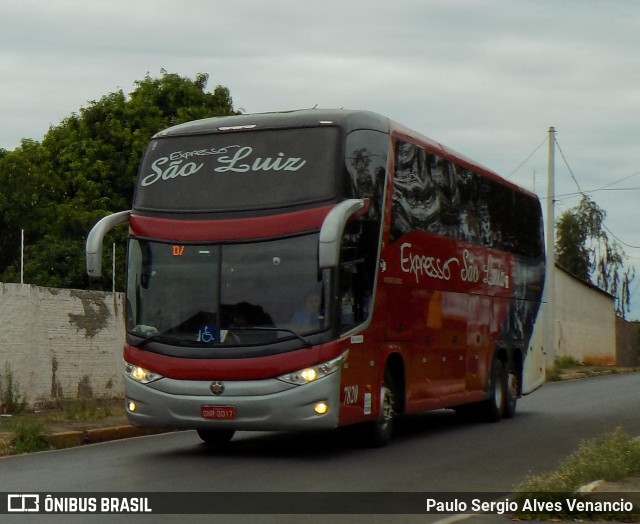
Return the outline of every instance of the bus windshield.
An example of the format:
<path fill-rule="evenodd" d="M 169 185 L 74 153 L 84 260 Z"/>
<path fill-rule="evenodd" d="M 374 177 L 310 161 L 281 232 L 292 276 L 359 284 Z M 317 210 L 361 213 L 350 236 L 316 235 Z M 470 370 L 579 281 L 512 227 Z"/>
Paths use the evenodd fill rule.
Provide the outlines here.
<path fill-rule="evenodd" d="M 317 265 L 318 234 L 309 234 L 303 236 L 245 244 L 175 245 L 131 238 L 129 248 L 129 268 L 127 288 L 127 329 L 131 334 L 180 346 L 219 345 L 258 345 L 319 332 L 329 328 L 328 303 L 328 272 L 319 273 Z"/>

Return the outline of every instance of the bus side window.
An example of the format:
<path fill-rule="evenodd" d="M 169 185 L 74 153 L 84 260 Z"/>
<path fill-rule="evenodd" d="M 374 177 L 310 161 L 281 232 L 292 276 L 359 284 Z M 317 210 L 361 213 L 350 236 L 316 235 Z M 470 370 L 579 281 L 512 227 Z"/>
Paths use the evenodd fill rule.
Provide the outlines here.
<path fill-rule="evenodd" d="M 369 222 L 365 219 L 360 221 L 353 221 L 347 225 L 342 242 L 340 268 L 340 286 L 339 307 L 341 332 L 344 332 L 365 321 L 369 313 L 369 302 L 372 295 L 373 278 L 370 257 L 367 252 L 367 237 L 366 233 Z"/>
<path fill-rule="evenodd" d="M 344 331 L 356 323 L 356 303 L 354 279 L 352 271 L 358 271 L 354 264 L 341 264 L 340 281 L 340 315 L 341 331 Z"/>
<path fill-rule="evenodd" d="M 347 331 L 354 326 L 363 322 L 368 317 L 368 302 L 370 297 L 363 277 L 364 271 L 364 260 L 361 259 L 357 261 L 342 263 L 340 267 L 340 314 L 341 332 Z"/>

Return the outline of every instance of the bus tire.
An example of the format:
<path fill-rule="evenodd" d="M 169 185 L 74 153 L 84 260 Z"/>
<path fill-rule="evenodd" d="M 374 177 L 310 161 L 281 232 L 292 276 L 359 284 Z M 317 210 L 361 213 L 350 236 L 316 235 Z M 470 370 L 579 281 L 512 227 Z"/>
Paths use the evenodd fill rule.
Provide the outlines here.
<path fill-rule="evenodd" d="M 197 433 L 201 440 L 206 444 L 213 447 L 221 447 L 229 443 L 234 436 L 235 430 L 213 430 L 197 429 Z"/>
<path fill-rule="evenodd" d="M 518 381 L 518 377 L 511 365 L 506 374 L 505 397 L 504 407 L 502 417 L 506 419 L 513 418 L 516 412 L 519 387 Z"/>
<path fill-rule="evenodd" d="M 481 403 L 480 408 L 480 413 L 481 419 L 487 422 L 498 422 L 503 416 L 505 409 L 507 394 L 507 374 L 502 361 L 496 358 L 493 365 L 489 388 L 489 398 Z"/>
<path fill-rule="evenodd" d="M 393 377 L 388 367 L 385 372 L 381 386 L 380 399 L 380 412 L 378 418 L 374 421 L 364 424 L 366 444 L 372 447 L 383 447 L 389 443 L 392 437 L 394 424 L 396 402 L 395 397 L 396 394 Z"/>

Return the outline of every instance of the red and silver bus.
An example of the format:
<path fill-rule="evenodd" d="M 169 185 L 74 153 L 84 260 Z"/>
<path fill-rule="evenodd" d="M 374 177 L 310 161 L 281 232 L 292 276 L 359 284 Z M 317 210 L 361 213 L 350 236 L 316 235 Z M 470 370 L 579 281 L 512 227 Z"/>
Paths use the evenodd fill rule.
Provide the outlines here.
<path fill-rule="evenodd" d="M 545 261 L 541 208 L 537 197 L 467 158 L 376 113 L 344 110 L 306 110 L 209 118 L 172 127 L 153 136 L 141 162 L 131 210 L 104 217 L 92 230 L 87 241 L 88 274 L 100 275 L 103 237 L 116 224 L 129 224 L 126 296 L 125 393 L 128 418 L 134 425 L 196 429 L 204 442 L 223 445 L 238 430 L 320 430 L 358 424 L 363 428 L 362 438 L 377 446 L 390 441 L 395 416 L 448 407 L 492 421 L 514 416 L 517 398 L 540 384 L 544 366 L 535 365 L 531 385 L 527 385 L 527 362 L 537 350 L 531 342 L 543 288 Z"/>

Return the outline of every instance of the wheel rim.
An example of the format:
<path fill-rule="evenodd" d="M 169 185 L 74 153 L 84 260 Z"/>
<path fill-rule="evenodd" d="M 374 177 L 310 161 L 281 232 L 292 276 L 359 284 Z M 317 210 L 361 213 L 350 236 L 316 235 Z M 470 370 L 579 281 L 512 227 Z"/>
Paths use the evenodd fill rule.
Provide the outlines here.
<path fill-rule="evenodd" d="M 393 419 L 393 393 L 391 389 L 384 383 L 381 390 L 381 408 L 380 427 L 384 430 L 388 429 L 392 423 Z"/>
<path fill-rule="evenodd" d="M 516 375 L 510 372 L 508 375 L 507 389 L 509 393 L 509 397 L 512 399 L 516 399 L 518 394 L 518 384 Z"/>
<path fill-rule="evenodd" d="M 494 398 L 495 405 L 498 409 L 502 410 L 504 405 L 505 397 L 505 389 L 503 381 L 504 380 L 500 373 L 495 377 Z"/>

